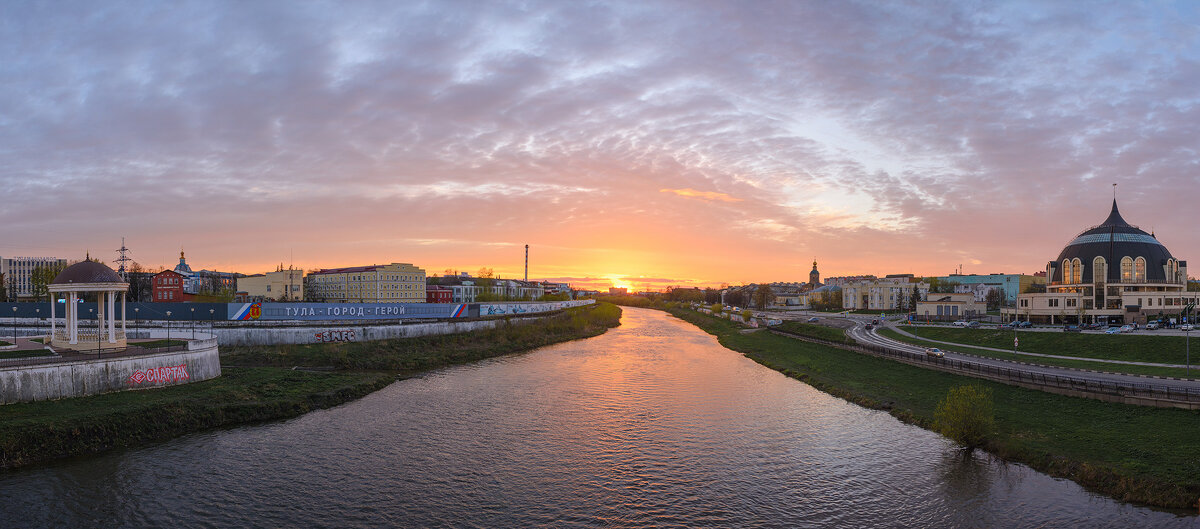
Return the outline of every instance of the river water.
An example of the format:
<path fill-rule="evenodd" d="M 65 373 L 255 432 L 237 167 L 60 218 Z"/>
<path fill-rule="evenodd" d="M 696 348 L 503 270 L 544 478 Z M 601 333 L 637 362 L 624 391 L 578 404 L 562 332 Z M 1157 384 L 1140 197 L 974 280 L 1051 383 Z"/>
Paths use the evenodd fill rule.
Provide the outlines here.
<path fill-rule="evenodd" d="M 719 346 L 714 338 L 661 312 L 626 308 L 620 327 L 598 337 L 544 348 L 530 353 L 443 370 L 399 382 L 358 401 L 283 422 L 191 435 L 156 446 L 0 474 L 0 527 L 748 527 L 1200 527 L 1195 517 L 1122 504 L 1018 465 L 998 463 L 982 455 L 966 457 L 938 435 L 901 423 L 884 412 L 864 409 L 815 390 Z"/>

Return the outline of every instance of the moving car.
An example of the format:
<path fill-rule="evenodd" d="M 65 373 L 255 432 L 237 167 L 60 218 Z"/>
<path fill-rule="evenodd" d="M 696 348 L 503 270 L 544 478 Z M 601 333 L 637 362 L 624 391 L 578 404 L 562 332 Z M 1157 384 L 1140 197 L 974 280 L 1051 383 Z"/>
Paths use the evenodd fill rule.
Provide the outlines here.
<path fill-rule="evenodd" d="M 1109 327 L 1109 328 L 1105 330 L 1105 334 L 1119 334 L 1121 331 L 1119 327 Z"/>
<path fill-rule="evenodd" d="M 953 326 L 964 327 L 968 326 L 968 322 L 964 320 L 963 320 L 953 322 Z"/>
<path fill-rule="evenodd" d="M 944 352 L 938 348 L 935 347 L 925 348 L 925 355 L 933 357 L 940 357 L 938 358 L 944 357 Z"/>
<path fill-rule="evenodd" d="M 807 319 L 807 322 L 812 323 L 818 322 L 819 320 L 819 318 L 815 317 L 811 317 Z"/>
<path fill-rule="evenodd" d="M 1194 330 L 1194 328 L 1193 324 L 1182 324 L 1184 325 L 1180 325 L 1179 329 L 1185 331 L 1189 331 Z"/>
<path fill-rule="evenodd" d="M 875 325 L 876 324 L 869 323 L 865 325 L 865 329 L 869 330 L 874 329 Z"/>
<path fill-rule="evenodd" d="M 1029 321 L 1021 321 L 1023 322 L 1019 322 L 1018 326 L 1022 328 L 1031 328 L 1033 324 Z"/>

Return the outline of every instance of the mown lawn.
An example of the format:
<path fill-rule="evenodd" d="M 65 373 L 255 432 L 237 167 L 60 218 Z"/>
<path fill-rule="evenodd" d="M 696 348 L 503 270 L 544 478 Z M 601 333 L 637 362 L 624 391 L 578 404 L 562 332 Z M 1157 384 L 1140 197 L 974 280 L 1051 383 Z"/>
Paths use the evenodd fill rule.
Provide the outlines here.
<path fill-rule="evenodd" d="M 1183 364 L 1185 360 L 1185 337 L 1123 334 L 1111 335 L 1100 334 L 1024 331 L 1017 331 L 1020 351 L 1090 358 L 1176 364 Z M 1010 329 L 1005 330 L 980 328 L 974 329 L 935 327 L 903 326 L 903 330 L 924 338 L 978 346 L 1011 349 L 1013 345 L 1014 331 Z"/>

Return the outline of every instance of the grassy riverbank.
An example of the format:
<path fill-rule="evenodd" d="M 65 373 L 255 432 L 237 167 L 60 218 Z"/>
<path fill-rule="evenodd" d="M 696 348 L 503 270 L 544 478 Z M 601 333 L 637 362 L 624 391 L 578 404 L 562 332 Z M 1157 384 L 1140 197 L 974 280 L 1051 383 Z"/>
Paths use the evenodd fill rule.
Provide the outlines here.
<path fill-rule="evenodd" d="M 977 385 L 993 391 L 996 429 L 985 449 L 1007 460 L 1020 462 L 1051 475 L 1068 478 L 1092 490 L 1123 500 L 1173 508 L 1194 508 L 1200 493 L 1200 462 L 1193 447 L 1200 446 L 1200 412 L 1116 404 L 1052 394 L 935 371 L 763 332 L 743 334 L 739 325 L 679 307 L 668 311 L 718 337 L 721 345 L 743 353 L 750 358 L 829 393 L 871 408 L 886 410 L 903 421 L 930 428 L 937 404 L 954 386 Z"/>
<path fill-rule="evenodd" d="M 96 396 L 0 406 L 0 468 L 9 468 L 65 457 L 99 453 L 114 449 L 134 447 L 204 430 L 288 418 L 358 399 L 400 378 L 431 369 L 525 351 L 547 345 L 598 335 L 619 324 L 620 309 L 610 303 L 570 310 L 548 318 L 501 326 L 495 330 L 440 336 L 355 343 L 222 349 L 222 376 L 208 381 L 157 389 L 119 392 Z M 332 368 L 319 371 L 294 370 L 294 366 Z"/>

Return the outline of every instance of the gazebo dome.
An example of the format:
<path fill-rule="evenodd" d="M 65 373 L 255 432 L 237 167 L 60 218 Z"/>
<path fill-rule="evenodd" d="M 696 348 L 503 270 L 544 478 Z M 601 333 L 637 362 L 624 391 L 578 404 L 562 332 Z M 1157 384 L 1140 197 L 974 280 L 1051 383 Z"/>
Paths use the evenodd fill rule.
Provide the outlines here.
<path fill-rule="evenodd" d="M 124 282 L 117 273 L 102 263 L 86 260 L 68 267 L 58 274 L 50 284 L 54 285 L 63 284 L 102 283 L 120 283 Z"/>
<path fill-rule="evenodd" d="M 1174 259 L 1168 249 L 1152 235 L 1126 222 L 1120 214 L 1114 199 L 1110 215 L 1102 224 L 1088 229 L 1079 234 L 1064 247 L 1055 261 L 1050 263 L 1053 267 L 1053 275 L 1049 280 L 1056 283 L 1071 284 L 1070 277 L 1064 278 L 1064 261 L 1073 262 L 1076 258 L 1082 266 L 1081 283 L 1096 283 L 1093 273 L 1097 257 L 1104 258 L 1105 283 L 1121 283 L 1121 260 L 1126 257 L 1136 261 L 1140 257 L 1145 260 L 1145 282 L 1154 283 L 1167 282 L 1165 268 L 1169 261 Z"/>

